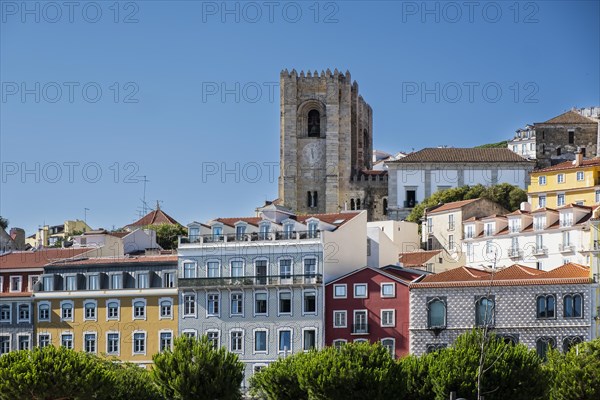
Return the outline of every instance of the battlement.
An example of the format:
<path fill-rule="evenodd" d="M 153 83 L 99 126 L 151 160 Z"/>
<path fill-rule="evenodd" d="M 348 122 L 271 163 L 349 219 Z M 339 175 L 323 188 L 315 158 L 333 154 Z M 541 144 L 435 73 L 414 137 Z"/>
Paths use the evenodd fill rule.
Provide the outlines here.
<path fill-rule="evenodd" d="M 368 182 L 374 182 L 381 183 L 387 185 L 388 179 L 388 175 L 387 171 L 381 171 L 381 173 L 368 173 L 360 172 L 351 176 L 351 183 Z"/>
<path fill-rule="evenodd" d="M 313 79 L 340 80 L 348 82 L 351 82 L 351 74 L 347 69 L 345 73 L 340 72 L 337 68 L 332 72 L 329 68 L 325 71 L 323 70 L 319 73 L 316 69 L 313 73 L 309 70 L 305 73 L 302 69 L 299 74 L 294 68 L 289 73 L 287 69 L 281 71 L 280 75 L 281 79 L 294 79 L 298 80 Z M 353 83 L 356 85 L 356 82 Z"/>

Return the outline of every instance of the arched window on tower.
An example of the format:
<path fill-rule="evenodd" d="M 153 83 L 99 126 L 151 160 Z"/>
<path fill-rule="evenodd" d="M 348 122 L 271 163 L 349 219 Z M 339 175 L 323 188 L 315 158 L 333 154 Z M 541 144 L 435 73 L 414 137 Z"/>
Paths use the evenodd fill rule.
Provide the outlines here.
<path fill-rule="evenodd" d="M 351 210 L 355 210 L 355 201 L 356 200 L 352 199 L 350 201 L 350 208 Z"/>
<path fill-rule="evenodd" d="M 320 137 L 320 115 L 319 111 L 312 109 L 308 114 L 308 124 L 307 128 L 308 136 L 311 137 Z"/>
<path fill-rule="evenodd" d="M 383 201 L 383 215 L 387 215 L 388 202 L 387 198 L 384 198 Z"/>
<path fill-rule="evenodd" d="M 359 210 L 361 209 L 361 201 L 362 200 L 358 199 L 356 201 L 356 209 Z"/>

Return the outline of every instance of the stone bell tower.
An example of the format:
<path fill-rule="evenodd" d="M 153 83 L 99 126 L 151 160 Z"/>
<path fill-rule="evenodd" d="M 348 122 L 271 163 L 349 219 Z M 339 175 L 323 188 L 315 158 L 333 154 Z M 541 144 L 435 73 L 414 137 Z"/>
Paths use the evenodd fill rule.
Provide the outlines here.
<path fill-rule="evenodd" d="M 364 197 L 364 191 L 351 181 L 363 171 L 371 169 L 372 160 L 372 109 L 358 93 L 358 83 L 352 82 L 349 71 L 343 74 L 336 69 L 333 73 L 329 69 L 325 72 L 310 72 L 282 71 L 280 77 L 280 161 L 279 198 L 283 205 L 299 213 L 336 213 L 348 208 L 351 199 Z"/>

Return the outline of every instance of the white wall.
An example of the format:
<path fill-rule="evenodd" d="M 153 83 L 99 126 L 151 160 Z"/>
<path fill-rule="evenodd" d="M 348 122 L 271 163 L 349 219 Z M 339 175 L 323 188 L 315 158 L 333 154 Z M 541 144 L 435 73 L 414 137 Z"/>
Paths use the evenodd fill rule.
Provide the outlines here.
<path fill-rule="evenodd" d="M 333 232 L 323 231 L 324 275 L 324 282 L 326 283 L 359 268 L 361 268 L 367 265 L 367 211 L 362 211 L 361 213 L 345 223 Z"/>

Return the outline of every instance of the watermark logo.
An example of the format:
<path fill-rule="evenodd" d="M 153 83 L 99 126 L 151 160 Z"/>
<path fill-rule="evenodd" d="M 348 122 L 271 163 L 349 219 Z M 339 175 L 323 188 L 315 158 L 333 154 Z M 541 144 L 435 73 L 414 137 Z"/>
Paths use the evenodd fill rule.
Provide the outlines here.
<path fill-rule="evenodd" d="M 140 169 L 138 164 L 134 162 L 126 162 L 124 163 L 114 162 L 108 165 L 93 161 L 88 162 L 70 161 L 59 162 L 55 161 L 45 162 L 46 163 L 38 162 L 31 163 L 25 162 L 2 162 L 0 165 L 2 183 L 18 182 L 23 184 L 30 183 L 61 183 L 65 182 L 72 183 L 82 181 L 88 183 L 99 183 L 103 178 L 114 183 L 138 183 L 142 181 L 142 177 L 137 175 Z"/>
<path fill-rule="evenodd" d="M 508 85 L 493 81 L 485 82 L 468 81 L 466 82 L 402 82 L 401 91 L 402 103 L 415 102 L 425 103 L 429 102 L 440 103 L 473 103 L 482 101 L 488 103 L 497 103 L 503 99 L 517 103 L 539 103 L 537 96 L 540 87 L 534 82 L 512 82 Z"/>
<path fill-rule="evenodd" d="M 1 84 L 1 99 L 2 103 L 14 102 L 29 103 L 73 103 L 81 101 L 88 103 L 97 103 L 103 99 L 117 103 L 138 103 L 139 85 L 135 82 L 113 82 L 109 84 L 103 84 L 96 82 L 78 82 L 74 81 L 64 82 L 58 82 L 54 81 L 48 82 L 3 81 Z"/>
<path fill-rule="evenodd" d="M 287 23 L 297 23 L 303 21 L 330 24 L 339 22 L 338 18 L 339 6 L 337 2 L 287 2 L 271 1 L 257 2 L 253 1 L 247 2 L 204 1 L 202 4 L 202 23 L 216 22 L 223 23 L 245 23 L 249 24 L 282 22 Z"/>
<path fill-rule="evenodd" d="M 63 1 L 64 2 L 48 1 L 2 1 L 0 9 L 2 23 L 48 23 L 48 24 L 81 22 L 94 24 L 103 21 L 128 24 L 139 23 L 139 3 L 130 1 L 126 2 L 115 1 L 95 2 Z"/>
<path fill-rule="evenodd" d="M 493 2 L 465 1 L 461 2 L 453 1 L 434 1 L 428 2 L 402 1 L 401 18 L 403 23 L 413 22 L 426 23 L 474 23 L 478 22 L 493 23 L 498 23 L 503 20 L 507 20 L 516 23 L 529 24 L 538 23 L 539 6 L 537 2 Z"/>
<path fill-rule="evenodd" d="M 214 102 L 219 102 L 223 103 L 232 102 L 238 103 L 242 102 L 251 103 L 255 103 L 266 100 L 270 103 L 274 103 L 278 98 L 279 82 L 202 82 L 201 89 L 203 103 Z"/>

